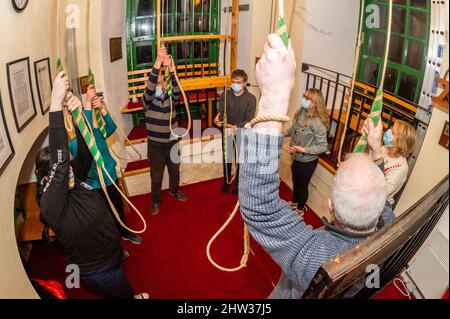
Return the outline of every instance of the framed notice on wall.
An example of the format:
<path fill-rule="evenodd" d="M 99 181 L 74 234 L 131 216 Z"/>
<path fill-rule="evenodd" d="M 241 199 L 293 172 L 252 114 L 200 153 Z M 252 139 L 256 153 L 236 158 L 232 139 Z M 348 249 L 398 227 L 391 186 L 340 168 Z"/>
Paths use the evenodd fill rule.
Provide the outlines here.
<path fill-rule="evenodd" d="M 32 87 L 30 67 L 30 63 L 29 58 L 26 58 L 14 61 L 7 64 L 7 74 L 10 97 L 16 126 L 18 132 L 21 132 L 32 120 L 36 115 L 36 110 Z"/>
<path fill-rule="evenodd" d="M 50 108 L 51 101 L 52 85 L 52 80 L 50 68 L 50 59 L 46 58 L 35 62 L 34 64 L 36 81 L 39 100 L 42 114 L 44 115 Z"/>
<path fill-rule="evenodd" d="M 110 38 L 110 62 L 113 62 L 122 59 L 122 39 L 121 37 L 117 37 L 115 38 Z"/>
<path fill-rule="evenodd" d="M 14 150 L 11 141 L 4 113 L 1 92 L 0 95 L 0 176 L 6 168 L 9 163 L 14 155 Z"/>

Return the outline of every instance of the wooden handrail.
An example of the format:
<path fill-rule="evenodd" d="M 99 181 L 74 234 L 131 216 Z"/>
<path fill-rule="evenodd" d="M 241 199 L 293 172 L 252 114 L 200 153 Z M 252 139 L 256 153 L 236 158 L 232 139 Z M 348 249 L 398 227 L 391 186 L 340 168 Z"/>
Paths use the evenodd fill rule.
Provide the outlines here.
<path fill-rule="evenodd" d="M 234 39 L 237 37 L 236 36 L 232 34 L 227 34 L 229 35 L 191 35 L 177 36 L 165 37 L 161 37 L 161 40 L 165 42 L 188 41 L 201 40 L 225 39 Z"/>

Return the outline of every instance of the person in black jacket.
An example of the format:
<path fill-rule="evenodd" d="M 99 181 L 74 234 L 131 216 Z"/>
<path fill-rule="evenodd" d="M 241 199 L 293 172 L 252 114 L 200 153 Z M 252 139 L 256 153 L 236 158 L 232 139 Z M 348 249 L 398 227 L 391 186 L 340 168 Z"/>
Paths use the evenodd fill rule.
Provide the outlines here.
<path fill-rule="evenodd" d="M 49 131 L 49 147 L 40 151 L 36 158 L 36 174 L 38 179 L 37 200 L 41 210 L 41 215 L 44 222 L 54 230 L 57 239 L 62 246 L 68 263 L 79 266 L 80 278 L 82 283 L 110 298 L 124 298 L 148 299 L 148 294 L 135 295 L 131 286 L 121 267 L 122 251 L 117 228 L 109 211 L 107 204 L 99 194 L 85 183 L 93 158 L 78 129 L 76 131 L 78 152 L 76 157 L 69 161 L 69 150 L 62 109 L 63 99 L 67 100 L 65 104 L 70 112 L 81 108 L 81 103 L 79 99 L 70 93 L 66 94 L 69 87 L 69 83 L 65 73 L 61 71 L 55 80 L 51 101 Z"/>
<path fill-rule="evenodd" d="M 230 90 L 226 91 L 221 95 L 217 113 L 214 122 L 217 127 L 222 128 L 224 124 L 224 120 L 225 106 L 227 115 L 226 140 L 226 146 L 223 138 L 223 146 L 226 150 L 223 155 L 223 170 L 224 182 L 221 189 L 222 193 L 228 193 L 233 174 L 232 167 L 233 157 L 235 157 L 236 172 L 235 181 L 232 191 L 232 195 L 238 195 L 239 187 L 239 158 L 241 129 L 254 118 L 256 111 L 256 97 L 247 90 L 248 76 L 244 70 L 237 69 L 233 71 L 231 75 L 232 84 Z M 236 136 L 236 144 L 232 141 Z M 225 104 L 225 95 L 227 100 Z"/>

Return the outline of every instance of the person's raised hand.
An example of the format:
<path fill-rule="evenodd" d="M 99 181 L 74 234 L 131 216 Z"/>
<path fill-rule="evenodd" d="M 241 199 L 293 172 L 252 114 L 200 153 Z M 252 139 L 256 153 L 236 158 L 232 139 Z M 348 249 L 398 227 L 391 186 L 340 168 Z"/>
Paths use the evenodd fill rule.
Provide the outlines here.
<path fill-rule="evenodd" d="M 374 124 L 372 118 L 369 117 L 366 121 L 365 125 L 367 129 L 367 143 L 373 159 L 375 160 L 380 159 L 382 155 L 381 151 L 382 143 L 383 127 L 382 122 L 380 119 L 376 127 Z"/>
<path fill-rule="evenodd" d="M 92 103 L 94 99 L 97 95 L 96 94 L 96 87 L 94 85 L 90 85 L 87 90 L 86 97 L 87 104 L 88 103 Z"/>
<path fill-rule="evenodd" d="M 165 58 L 166 58 L 167 54 L 167 49 L 165 47 L 161 47 L 158 51 L 157 53 L 157 57 L 156 58 L 154 67 L 159 69 L 163 63 Z"/>
<path fill-rule="evenodd" d="M 65 98 L 68 101 L 64 103 L 70 113 L 74 112 L 76 109 L 80 109 L 82 104 L 78 97 L 74 95 L 73 94 L 72 92 L 68 92 Z"/>
<path fill-rule="evenodd" d="M 103 106 L 103 99 L 101 97 L 95 96 L 93 100 L 92 104 L 95 109 L 99 109 L 101 110 Z"/>
<path fill-rule="evenodd" d="M 163 64 L 164 66 L 169 68 L 172 73 L 173 71 L 173 65 L 171 57 L 168 55 L 166 55 L 163 60 Z"/>
<path fill-rule="evenodd" d="M 265 45 L 263 54 L 256 67 L 256 76 L 259 87 L 261 91 L 261 97 L 258 110 L 258 116 L 270 115 L 283 116 L 287 115 L 291 93 L 294 86 L 296 69 L 295 55 L 290 42 L 287 49 L 279 36 L 275 34 L 268 35 L 268 41 Z M 281 123 L 276 123 L 270 122 L 257 124 L 259 127 L 278 127 L 281 133 Z"/>
<path fill-rule="evenodd" d="M 50 111 L 52 112 L 61 111 L 62 109 L 62 104 L 67 91 L 68 90 L 70 86 L 69 84 L 69 80 L 66 75 L 65 71 L 61 71 L 56 77 L 54 81 L 53 86 L 51 100 L 51 104 Z"/>

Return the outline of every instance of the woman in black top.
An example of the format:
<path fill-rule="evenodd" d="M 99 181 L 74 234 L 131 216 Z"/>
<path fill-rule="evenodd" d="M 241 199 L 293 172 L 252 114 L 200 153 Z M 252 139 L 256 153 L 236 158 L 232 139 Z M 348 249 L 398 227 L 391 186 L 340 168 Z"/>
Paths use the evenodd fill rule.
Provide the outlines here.
<path fill-rule="evenodd" d="M 93 159 L 78 129 L 76 130 L 78 153 L 73 160 L 69 162 L 69 150 L 62 109 L 63 100 L 66 96 L 69 113 L 81 108 L 81 101 L 70 93 L 65 96 L 70 83 L 62 71 L 55 80 L 49 117 L 50 121 L 49 130 L 49 147 L 40 151 L 36 158 L 36 173 L 38 181 L 37 198 L 43 220 L 54 230 L 57 239 L 62 246 L 68 263 L 79 267 L 81 281 L 86 285 L 110 298 L 133 298 L 133 290 L 121 267 L 122 251 L 118 232 L 106 203 L 98 193 L 90 188 L 85 182 L 88 173 Z M 134 297 L 141 298 L 148 298 L 148 294 L 141 294 Z"/>

